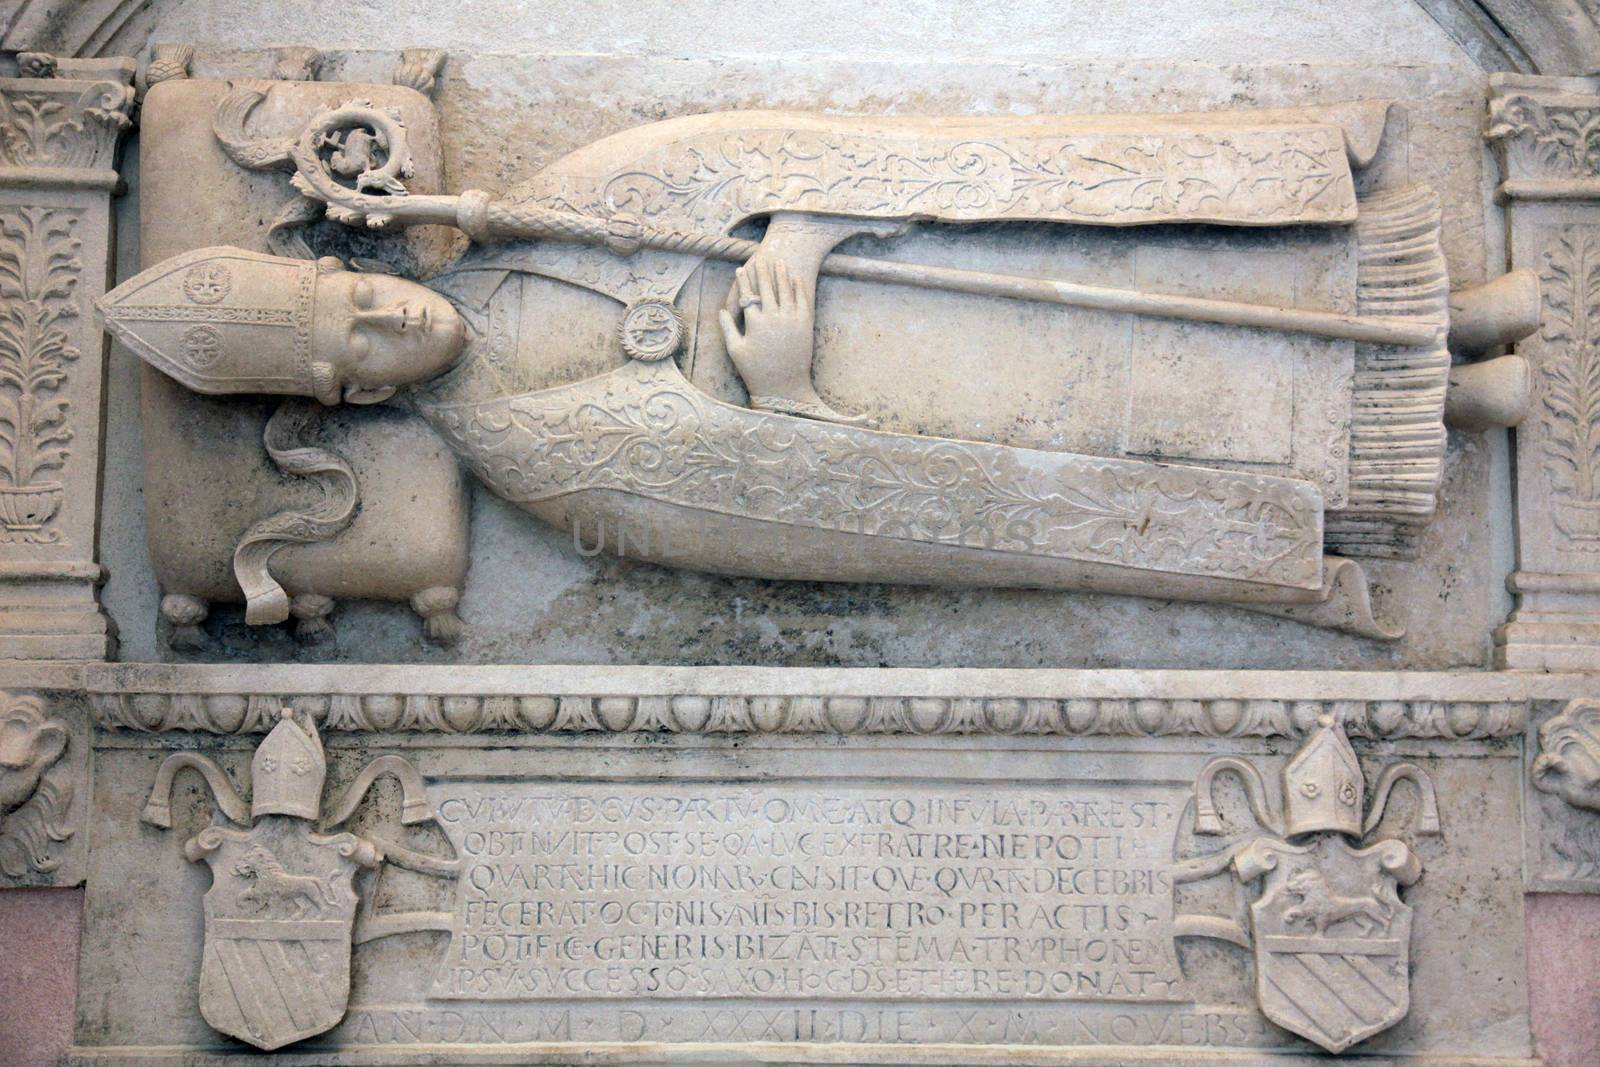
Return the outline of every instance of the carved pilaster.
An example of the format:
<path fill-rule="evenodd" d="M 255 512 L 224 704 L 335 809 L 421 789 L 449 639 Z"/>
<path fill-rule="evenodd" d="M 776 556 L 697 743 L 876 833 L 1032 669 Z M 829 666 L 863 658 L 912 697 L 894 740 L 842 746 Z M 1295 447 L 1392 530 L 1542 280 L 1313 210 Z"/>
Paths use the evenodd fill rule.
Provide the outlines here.
<path fill-rule="evenodd" d="M 132 60 L 61 61 L 29 53 L 18 62 L 26 77 L 0 80 L 0 430 L 0 658 L 106 658 L 113 642 L 94 593 L 101 574 L 95 555 L 104 341 L 92 305 L 105 290 L 111 245 L 109 198 L 119 179 L 113 161 L 133 103 Z"/>
<path fill-rule="evenodd" d="M 1600 79 L 1497 75 L 1491 78 L 1489 139 L 1499 151 L 1503 180 L 1498 192 L 1506 208 L 1511 266 L 1533 269 L 1541 277 L 1544 304 L 1542 329 L 1517 345 L 1534 370 L 1534 406 L 1516 434 L 1518 563 L 1508 585 L 1517 596 L 1516 610 L 1496 634 L 1498 666 L 1510 669 L 1600 669 Z"/>

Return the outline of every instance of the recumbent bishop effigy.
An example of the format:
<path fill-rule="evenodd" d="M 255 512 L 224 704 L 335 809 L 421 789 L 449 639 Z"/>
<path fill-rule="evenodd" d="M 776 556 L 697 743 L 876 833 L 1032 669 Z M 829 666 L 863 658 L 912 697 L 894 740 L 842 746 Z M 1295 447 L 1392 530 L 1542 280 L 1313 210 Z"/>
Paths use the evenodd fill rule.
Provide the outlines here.
<path fill-rule="evenodd" d="M 652 530 L 629 551 L 668 566 L 778 579 L 1051 588 L 1227 603 L 1380 639 L 1400 636 L 1374 607 L 1359 558 L 1407 558 L 1437 505 L 1447 418 L 1466 429 L 1515 423 L 1527 403 L 1526 366 L 1513 355 L 1451 369 L 1451 352 L 1480 353 L 1529 333 L 1538 321 L 1538 283 L 1525 271 L 1452 297 L 1439 242 L 1440 204 L 1422 185 L 1357 191 L 1357 173 L 1378 151 L 1388 108 L 1379 101 L 1337 107 L 1189 114 L 902 120 L 736 111 L 673 119 L 612 136 L 562 158 L 507 196 L 410 194 L 407 132 L 393 113 L 356 103 L 318 114 L 287 149 L 297 189 L 334 220 L 379 229 L 448 224 L 473 240 L 447 267 L 422 281 L 228 247 L 202 248 L 160 263 L 119 286 L 100 305 L 109 330 L 150 364 L 199 393 L 310 396 L 326 404 L 403 403 L 420 414 L 490 491 L 565 529 Z M 282 621 L 290 605 L 261 551 L 234 560 L 251 623 Z M 279 539 L 329 537 L 332 520 L 285 533 Z"/>

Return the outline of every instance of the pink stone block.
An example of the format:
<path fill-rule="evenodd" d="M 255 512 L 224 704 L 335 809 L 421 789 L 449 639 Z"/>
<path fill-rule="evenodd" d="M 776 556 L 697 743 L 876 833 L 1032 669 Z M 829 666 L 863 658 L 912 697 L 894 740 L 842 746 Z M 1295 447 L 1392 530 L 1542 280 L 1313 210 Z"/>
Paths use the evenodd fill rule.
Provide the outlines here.
<path fill-rule="evenodd" d="M 0 891 L 0 1063 L 8 1067 L 46 1067 L 55 1063 L 72 1042 L 83 890 L 39 888 Z"/>
<path fill-rule="evenodd" d="M 1600 1064 L 1600 895 L 1530 894 L 1525 898 L 1530 998 L 1536 1049 L 1549 1067 L 1595 1067 Z"/>

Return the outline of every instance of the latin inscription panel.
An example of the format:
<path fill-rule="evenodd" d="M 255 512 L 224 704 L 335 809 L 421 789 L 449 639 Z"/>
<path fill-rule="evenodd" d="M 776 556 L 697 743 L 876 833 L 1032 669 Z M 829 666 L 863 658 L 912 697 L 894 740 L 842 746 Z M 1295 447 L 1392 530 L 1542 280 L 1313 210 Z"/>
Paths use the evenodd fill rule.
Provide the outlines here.
<path fill-rule="evenodd" d="M 442 999 L 697 998 L 1188 1001 L 1173 945 L 1172 841 L 1187 790 L 1180 783 L 1064 783 L 1050 787 L 898 780 L 893 790 L 829 781 L 652 785 L 578 782 L 437 782 L 430 788 L 441 822 L 463 860 L 452 939 L 429 995 Z"/>

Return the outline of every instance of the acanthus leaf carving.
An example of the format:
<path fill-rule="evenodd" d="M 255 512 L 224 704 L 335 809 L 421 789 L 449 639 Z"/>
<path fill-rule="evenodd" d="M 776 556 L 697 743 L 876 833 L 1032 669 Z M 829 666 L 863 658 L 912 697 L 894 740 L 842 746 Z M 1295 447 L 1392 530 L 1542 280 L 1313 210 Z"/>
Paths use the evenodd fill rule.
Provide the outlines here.
<path fill-rule="evenodd" d="M 1580 548 L 1600 550 L 1600 349 L 1600 230 L 1578 226 L 1564 231 L 1545 252 L 1542 278 L 1546 295 L 1546 324 L 1541 338 L 1556 348 L 1543 360 L 1542 416 L 1544 469 L 1553 493 L 1552 512 L 1554 525 Z"/>
<path fill-rule="evenodd" d="M 1495 96 L 1491 101 L 1487 139 L 1502 146 L 1515 173 L 1540 178 L 1567 179 L 1592 179 L 1600 169 L 1600 97 L 1583 102 L 1571 99 L 1542 100 L 1532 93 L 1516 92 Z"/>
<path fill-rule="evenodd" d="M 132 124 L 129 114 L 136 93 L 131 86 L 108 80 L 89 83 L 39 80 L 8 83 L 0 87 L 0 166 L 110 169 L 120 134 Z"/>
<path fill-rule="evenodd" d="M 48 527 L 62 504 L 62 484 L 49 476 L 65 467 L 73 434 L 69 421 L 69 366 L 79 358 L 69 326 L 79 314 L 75 294 L 82 272 L 76 212 L 40 207 L 0 208 L 0 377 L 0 524 L 7 540 L 35 543 L 57 543 L 60 533 Z"/>

